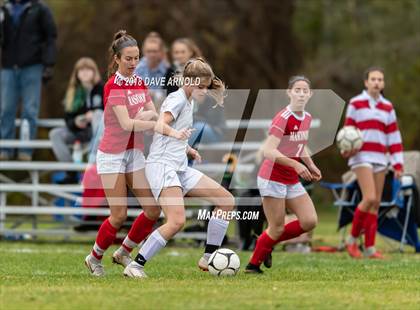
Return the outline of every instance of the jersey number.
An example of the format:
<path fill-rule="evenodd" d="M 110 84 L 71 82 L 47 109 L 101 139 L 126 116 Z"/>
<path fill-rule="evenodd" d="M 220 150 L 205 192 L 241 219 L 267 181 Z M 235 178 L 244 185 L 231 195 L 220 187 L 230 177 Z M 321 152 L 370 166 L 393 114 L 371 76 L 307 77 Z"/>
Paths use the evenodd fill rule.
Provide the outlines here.
<path fill-rule="evenodd" d="M 304 148 L 304 144 L 298 144 L 297 150 L 296 157 L 300 157 L 302 154 Z"/>

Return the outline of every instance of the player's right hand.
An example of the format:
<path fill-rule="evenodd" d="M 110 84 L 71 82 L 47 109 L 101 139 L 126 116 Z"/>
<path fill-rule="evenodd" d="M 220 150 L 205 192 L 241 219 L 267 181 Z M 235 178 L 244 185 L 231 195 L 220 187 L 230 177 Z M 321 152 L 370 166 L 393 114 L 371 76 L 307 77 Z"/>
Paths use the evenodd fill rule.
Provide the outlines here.
<path fill-rule="evenodd" d="M 355 155 L 356 155 L 359 150 L 355 149 L 348 151 L 342 151 L 340 152 L 343 158 L 347 158 L 346 159 L 351 157 Z"/>
<path fill-rule="evenodd" d="M 297 174 L 305 180 L 308 181 L 312 181 L 313 179 L 313 177 L 311 173 L 308 168 L 304 165 L 298 162 L 297 161 L 294 167 L 294 168 Z"/>

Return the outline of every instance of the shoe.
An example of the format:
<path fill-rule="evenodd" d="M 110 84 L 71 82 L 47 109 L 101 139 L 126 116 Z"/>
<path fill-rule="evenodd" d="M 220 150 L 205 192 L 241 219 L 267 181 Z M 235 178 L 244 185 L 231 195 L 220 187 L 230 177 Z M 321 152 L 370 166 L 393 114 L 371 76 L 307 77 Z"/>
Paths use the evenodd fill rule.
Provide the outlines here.
<path fill-rule="evenodd" d="M 271 268 L 272 266 L 272 252 L 270 252 L 268 256 L 266 258 L 263 263 L 266 268 Z"/>
<path fill-rule="evenodd" d="M 367 258 L 372 259 L 385 259 L 385 257 L 378 251 L 376 251 L 376 252 L 372 254 L 367 256 Z"/>
<path fill-rule="evenodd" d="M 347 244 L 346 245 L 346 249 L 349 255 L 354 258 L 358 259 L 362 258 L 362 254 L 357 244 L 357 242 L 353 242 L 355 243 Z"/>
<path fill-rule="evenodd" d="M 208 271 L 208 259 L 206 259 L 203 255 L 198 262 L 198 267 L 203 271 Z"/>
<path fill-rule="evenodd" d="M 132 261 L 132 260 L 129 253 L 125 251 L 120 251 L 122 250 L 118 249 L 113 253 L 112 257 L 112 261 L 114 264 L 118 264 L 124 266 L 122 267 L 127 267 Z"/>
<path fill-rule="evenodd" d="M 147 278 L 147 276 L 144 270 L 144 266 L 142 266 L 134 261 L 125 267 L 124 272 L 123 271 L 124 276 L 132 278 Z"/>
<path fill-rule="evenodd" d="M 95 276 L 100 277 L 105 275 L 105 273 L 103 265 L 95 259 L 91 257 L 91 254 L 89 254 L 85 259 L 85 264 L 93 276 Z"/>
<path fill-rule="evenodd" d="M 32 160 L 32 156 L 28 154 L 24 153 L 19 153 L 18 156 L 18 160 L 23 161 L 30 161 Z"/>
<path fill-rule="evenodd" d="M 262 274 L 263 272 L 260 268 L 259 266 L 254 265 L 250 263 L 246 266 L 246 267 L 244 271 L 245 273 L 254 274 Z"/>

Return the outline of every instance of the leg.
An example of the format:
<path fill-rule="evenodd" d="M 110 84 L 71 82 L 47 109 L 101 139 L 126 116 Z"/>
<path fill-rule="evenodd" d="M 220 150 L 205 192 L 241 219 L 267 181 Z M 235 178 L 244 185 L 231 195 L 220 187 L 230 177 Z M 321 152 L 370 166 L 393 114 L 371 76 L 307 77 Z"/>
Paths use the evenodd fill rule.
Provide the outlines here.
<path fill-rule="evenodd" d="M 225 213 L 233 210 L 235 203 L 234 196 L 218 183 L 212 179 L 204 175 L 202 176 L 194 188 L 187 192 L 188 197 L 200 197 L 215 205 L 214 213 L 217 216 L 212 216 L 208 224 L 206 245 L 202 262 L 198 264 L 201 269 L 206 270 L 207 268 L 207 261 L 211 254 L 220 247 L 226 234 L 229 223 L 225 218 L 227 214 Z"/>
<path fill-rule="evenodd" d="M 85 260 L 86 264 L 94 275 L 100 276 L 104 274 L 103 268 L 100 262 L 105 251 L 111 246 L 115 239 L 117 232 L 124 222 L 126 218 L 127 214 L 126 196 L 127 194 L 126 188 L 125 175 L 121 173 L 114 173 L 110 174 L 102 174 L 101 179 L 111 214 L 109 218 L 104 221 L 99 229 L 95 244 L 90 255 Z"/>
<path fill-rule="evenodd" d="M 376 203 L 377 199 L 376 198 L 375 185 L 372 168 L 371 167 L 361 166 L 353 169 L 356 175 L 358 183 L 362 193 L 362 200 L 357 207 L 354 214 L 352 225 L 351 233 L 347 240 L 347 250 L 350 255 L 355 258 L 361 258 L 362 256 L 357 244 L 357 240 L 365 226 L 369 211 Z"/>
<path fill-rule="evenodd" d="M 258 239 L 253 254 L 247 267 L 247 270 L 251 271 L 256 269 L 258 273 L 262 271 L 258 268 L 261 264 L 270 254 L 274 246 L 277 242 L 283 232 L 284 227 L 285 211 L 285 198 L 276 198 L 266 196 L 268 197 L 263 197 L 263 206 L 264 212 L 268 222 L 268 227 Z"/>
<path fill-rule="evenodd" d="M 69 129 L 65 127 L 60 128 L 55 128 L 49 132 L 49 137 L 52 143 L 52 147 L 55 157 L 61 162 L 72 162 L 72 155 L 70 151 L 69 145 L 75 143 L 76 137 Z"/>
<path fill-rule="evenodd" d="M 16 70 L 10 69 L 1 69 L 1 96 L 0 101 L 1 105 L 0 110 L 0 139 L 14 139 L 16 133 L 15 122 L 16 116 L 19 97 L 17 78 L 17 74 Z M 7 159 L 12 156 L 12 149 L 1 149 L 1 153 L 3 158 Z"/>
<path fill-rule="evenodd" d="M 378 214 L 384 186 L 386 170 L 373 174 L 375 186 L 375 191 L 376 197 L 375 202 L 370 209 L 365 222 L 365 247 L 366 253 L 369 257 L 373 257 L 377 258 L 376 253 L 375 244 L 375 240 L 378 224 Z"/>
<path fill-rule="evenodd" d="M 41 98 L 42 76 L 43 65 L 34 65 L 21 69 L 20 89 L 22 90 L 23 111 L 22 115 L 22 119 L 27 119 L 30 125 L 30 138 L 35 140 L 37 133 L 37 121 L 38 117 Z M 19 153 L 23 153 L 27 156 L 32 156 L 32 150 L 28 149 L 21 149 Z"/>
<path fill-rule="evenodd" d="M 119 250 L 123 251 L 124 250 L 129 253 L 151 233 L 154 225 L 159 218 L 161 211 L 154 198 L 150 190 L 149 184 L 145 175 L 145 169 L 142 169 L 126 174 L 126 181 L 132 191 L 135 195 L 143 211 L 135 220 L 130 229 L 127 236 L 123 241 L 122 246 Z M 141 186 L 136 186 L 136 184 L 141 184 Z"/>
<path fill-rule="evenodd" d="M 312 230 L 316 227 L 318 220 L 315 208 L 313 202 L 308 194 L 304 194 L 295 198 L 286 200 L 286 208 L 290 209 L 296 216 L 299 222 L 302 232 L 308 232 Z M 292 220 L 288 225 L 294 222 Z M 297 237 L 296 235 L 292 238 Z"/>
<path fill-rule="evenodd" d="M 185 211 L 182 191 L 180 187 L 169 187 L 163 189 L 160 195 L 159 202 L 167 220 L 165 224 L 161 226 L 153 232 L 143 245 L 140 250 L 134 261 L 127 266 L 124 272 L 125 275 L 136 277 L 137 270 L 140 278 L 144 273 L 141 269 L 144 267 L 145 263 L 157 254 L 176 233 L 182 229 L 185 223 Z"/>

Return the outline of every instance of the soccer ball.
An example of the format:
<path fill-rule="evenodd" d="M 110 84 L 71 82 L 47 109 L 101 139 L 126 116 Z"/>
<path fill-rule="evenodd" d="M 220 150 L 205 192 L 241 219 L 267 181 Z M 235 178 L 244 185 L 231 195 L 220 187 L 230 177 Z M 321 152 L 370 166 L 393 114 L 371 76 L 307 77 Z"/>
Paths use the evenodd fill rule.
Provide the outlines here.
<path fill-rule="evenodd" d="M 236 275 L 239 270 L 240 266 L 240 260 L 237 254 L 233 250 L 222 248 L 224 249 L 219 249 L 212 253 L 209 259 L 208 263 L 208 267 L 210 274 L 217 276 L 232 276 Z"/>
<path fill-rule="evenodd" d="M 336 139 L 337 145 L 338 147 L 342 152 L 347 151 L 358 150 L 362 147 L 363 143 L 362 135 L 361 131 L 357 128 L 353 126 L 344 126 L 338 133 Z"/>

